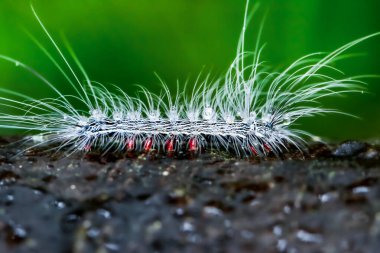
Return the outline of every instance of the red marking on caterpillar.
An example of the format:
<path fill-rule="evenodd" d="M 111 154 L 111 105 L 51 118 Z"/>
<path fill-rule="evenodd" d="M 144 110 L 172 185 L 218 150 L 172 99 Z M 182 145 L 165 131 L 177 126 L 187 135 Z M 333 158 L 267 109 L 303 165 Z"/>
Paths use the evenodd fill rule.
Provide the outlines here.
<path fill-rule="evenodd" d="M 135 140 L 132 138 L 128 139 L 127 138 L 126 146 L 126 150 L 129 151 L 133 151 L 135 148 Z"/>
<path fill-rule="evenodd" d="M 271 152 L 271 149 L 269 145 L 265 143 L 263 145 L 265 150 L 267 153 Z"/>
<path fill-rule="evenodd" d="M 258 153 L 256 149 L 254 149 L 256 148 L 250 145 L 249 148 L 254 155 L 257 156 L 258 156 Z"/>
<path fill-rule="evenodd" d="M 189 146 L 189 149 L 187 150 L 194 152 L 198 150 L 198 147 L 196 138 L 192 137 L 193 138 L 190 138 L 188 146 Z"/>
<path fill-rule="evenodd" d="M 175 146 L 174 142 L 175 144 L 175 139 L 173 138 L 169 138 L 166 142 L 166 152 L 171 153 L 175 151 L 174 146 Z"/>
<path fill-rule="evenodd" d="M 143 150 L 144 148 L 144 152 L 149 152 L 151 149 L 153 145 L 153 138 L 151 137 L 149 137 L 145 140 Z"/>

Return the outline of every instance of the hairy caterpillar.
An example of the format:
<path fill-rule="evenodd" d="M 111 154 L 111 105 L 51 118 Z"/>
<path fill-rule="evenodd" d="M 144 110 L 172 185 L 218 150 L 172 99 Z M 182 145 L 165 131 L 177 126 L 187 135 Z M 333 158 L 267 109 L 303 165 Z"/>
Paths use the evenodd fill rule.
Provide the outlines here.
<path fill-rule="evenodd" d="M 363 82 L 354 77 L 335 78 L 323 73 L 324 70 L 340 72 L 331 65 L 346 50 L 359 43 L 380 33 L 372 34 L 353 41 L 322 57 L 317 53 L 307 55 L 297 60 L 281 72 L 272 72 L 265 67 L 260 57 L 263 49 L 258 42 L 254 52 L 245 51 L 245 33 L 247 24 L 248 0 L 247 2 L 243 30 L 238 44 L 237 55 L 224 76 L 215 82 L 198 79 L 190 94 L 178 91 L 173 95 L 164 83 L 162 95 L 156 95 L 143 88 L 144 99 L 132 97 L 121 89 L 117 94 L 111 92 L 101 84 L 91 81 L 72 49 L 68 48 L 74 61 L 80 70 L 80 77 L 75 71 L 32 7 L 33 12 L 41 27 L 56 49 L 67 71 L 40 45 L 41 48 L 67 80 L 69 85 L 75 90 L 76 95 L 64 95 L 51 83 L 33 68 L 5 55 L 0 55 L 1 58 L 29 71 L 57 93 L 58 97 L 36 100 L 26 95 L 2 89 L 2 92 L 18 96 L 20 100 L 1 97 L 2 105 L 18 110 L 21 115 L 0 114 L 0 128 L 20 129 L 37 132 L 29 138 L 37 142 L 30 147 L 53 145 L 55 150 L 64 150 L 69 155 L 75 152 L 97 149 L 105 153 L 122 151 L 147 152 L 153 149 L 170 154 L 183 150 L 197 152 L 207 146 L 232 150 L 239 155 L 265 156 L 269 153 L 279 154 L 291 146 L 302 149 L 306 143 L 305 139 L 312 135 L 295 127 L 295 122 L 301 118 L 339 111 L 318 107 L 318 99 L 342 93 L 359 91 Z M 79 102 L 86 107 L 86 111 L 78 110 L 75 105 Z M 81 78 L 87 80 L 82 84 Z"/>

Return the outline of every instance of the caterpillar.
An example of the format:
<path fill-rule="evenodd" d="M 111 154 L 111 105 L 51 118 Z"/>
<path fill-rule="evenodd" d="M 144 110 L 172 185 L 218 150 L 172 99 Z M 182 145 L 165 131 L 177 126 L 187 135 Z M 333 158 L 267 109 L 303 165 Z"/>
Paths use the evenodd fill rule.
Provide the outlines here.
<path fill-rule="evenodd" d="M 260 45 L 259 37 L 253 52 L 245 50 L 245 34 L 248 21 L 249 2 L 247 0 L 243 27 L 238 44 L 236 56 L 224 76 L 212 82 L 208 76 L 202 79 L 200 75 L 189 92 L 183 87 L 172 93 L 166 84 L 162 81 L 162 92 L 156 95 L 141 86 L 142 97 L 134 97 L 119 88 L 117 92 L 111 92 L 105 86 L 90 79 L 71 47 L 67 45 L 68 51 L 80 72 L 76 73 L 66 57 L 42 22 L 35 9 L 31 6 L 34 16 L 60 57 L 61 63 L 54 59 L 41 44 L 37 44 L 67 80 L 68 84 L 75 90 L 75 94 L 64 95 L 40 73 L 22 62 L 5 55 L 0 55 L 0 58 L 26 70 L 36 77 L 57 94 L 57 98 L 36 99 L 10 90 L 0 89 L 2 93 L 16 96 L 20 99 L 12 99 L 5 96 L 0 97 L 2 106 L 17 110 L 19 114 L 0 113 L 0 128 L 27 130 L 33 133 L 25 139 L 33 142 L 27 149 L 38 147 L 49 147 L 56 151 L 64 151 L 66 155 L 93 150 L 99 150 L 105 154 L 117 152 L 149 152 L 153 150 L 167 154 L 171 154 L 183 151 L 197 153 L 208 147 L 230 151 L 239 156 L 251 156 L 264 157 L 270 154 L 280 155 L 290 147 L 294 147 L 302 151 L 307 145 L 307 141 L 313 135 L 295 126 L 299 119 L 327 113 L 342 113 L 338 110 L 321 107 L 318 101 L 323 97 L 336 95 L 347 92 L 361 91 L 364 82 L 355 77 L 334 78 L 323 71 L 341 73 L 332 65 L 345 51 L 363 41 L 380 34 L 379 32 L 355 40 L 328 54 L 314 53 L 306 55 L 296 60 L 282 71 L 273 71 L 265 65 L 261 57 L 264 47 Z M 87 110 L 78 110 L 78 104 Z"/>

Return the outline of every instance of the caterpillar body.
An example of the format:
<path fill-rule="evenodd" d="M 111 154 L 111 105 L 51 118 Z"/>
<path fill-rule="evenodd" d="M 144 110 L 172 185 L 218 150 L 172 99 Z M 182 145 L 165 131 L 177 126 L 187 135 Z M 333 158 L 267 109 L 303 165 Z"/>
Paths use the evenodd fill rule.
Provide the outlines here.
<path fill-rule="evenodd" d="M 27 138 L 36 142 L 28 148 L 39 146 L 53 146 L 54 150 L 64 150 L 67 155 L 82 151 L 87 152 L 94 148 L 105 153 L 114 152 L 148 152 L 153 149 L 169 154 L 185 150 L 189 152 L 198 152 L 209 146 L 220 149 L 232 150 L 236 154 L 262 157 L 272 153 L 279 155 L 291 145 L 302 150 L 311 134 L 295 128 L 295 122 L 301 118 L 340 111 L 319 107 L 318 102 L 322 97 L 335 95 L 346 92 L 360 91 L 363 82 L 354 77 L 345 77 L 337 79 L 323 73 L 326 70 L 341 73 L 331 65 L 345 51 L 355 45 L 380 33 L 374 33 L 351 42 L 326 55 L 315 53 L 302 57 L 280 72 L 270 72 L 260 57 L 263 49 L 258 43 L 253 53 L 245 50 L 245 34 L 249 1 L 247 1 L 243 30 L 238 44 L 237 55 L 224 76 L 217 81 L 212 82 L 207 79 L 195 82 L 190 95 L 185 91 L 172 94 L 166 85 L 162 82 L 163 92 L 159 95 L 154 94 L 142 87 L 143 98 L 136 98 L 119 89 L 117 94 L 111 92 L 101 84 L 91 81 L 70 46 L 67 47 L 85 82 L 80 82 L 80 77 L 75 71 L 32 7 L 35 17 L 60 56 L 62 63 L 58 63 L 42 46 L 38 44 L 67 80 L 76 93 L 72 95 L 64 95 L 40 73 L 19 61 L 1 54 L 0 58 L 13 63 L 30 72 L 57 93 L 58 97 L 39 100 L 8 90 L 1 89 L 2 92 L 18 96 L 20 101 L 0 96 L 3 105 L 18 110 L 20 115 L 0 113 L 0 128 L 20 129 L 37 132 Z M 75 109 L 78 102 L 85 105 L 86 111 Z"/>

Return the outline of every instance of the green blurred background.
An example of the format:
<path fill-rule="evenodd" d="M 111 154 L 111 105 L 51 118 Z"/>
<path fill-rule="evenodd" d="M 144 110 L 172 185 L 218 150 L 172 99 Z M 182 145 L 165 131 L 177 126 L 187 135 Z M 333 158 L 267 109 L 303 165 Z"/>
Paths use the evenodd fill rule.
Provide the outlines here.
<path fill-rule="evenodd" d="M 211 72 L 217 77 L 227 69 L 234 57 L 239 34 L 242 26 L 245 0 L 106 0 L 68 0 L 62 1 L 34 0 L 34 5 L 42 20 L 53 35 L 62 46 L 61 33 L 65 34 L 92 79 L 107 84 L 116 84 L 133 95 L 136 89 L 132 84 L 141 84 L 153 91 L 160 91 L 159 82 L 153 72 L 157 72 L 173 89 L 177 79 L 184 83 L 187 79 L 194 80 L 200 71 Z M 282 68 L 296 59 L 306 54 L 318 51 L 329 52 L 350 41 L 380 30 L 380 0 L 355 1 L 339 0 L 261 0 L 259 9 L 251 23 L 247 36 L 248 47 L 253 48 L 259 24 L 263 16 L 268 13 L 261 42 L 267 43 L 263 58 L 273 66 Z M 52 52 L 53 49 L 32 14 L 29 0 L 0 0 L 0 54 L 8 55 L 34 67 L 64 92 L 70 92 L 66 81 L 27 35 L 25 29 L 33 34 Z M 302 128 L 332 140 L 340 140 L 356 138 L 363 139 L 380 138 L 380 79 L 368 79 L 367 94 L 350 94 L 343 97 L 324 100 L 324 104 L 357 115 L 360 119 L 339 115 L 329 115 L 301 121 Z M 28 94 L 37 98 L 41 98 L 56 95 L 35 78 L 26 72 L 5 61 L 0 61 L 0 87 Z M 335 65 L 348 75 L 369 74 L 380 74 L 380 36 L 363 43 L 349 51 L 349 53 L 364 53 L 360 56 L 345 60 Z M 10 133 L 0 129 L 1 134 Z M 251 1 L 251 5 L 259 1 Z"/>

